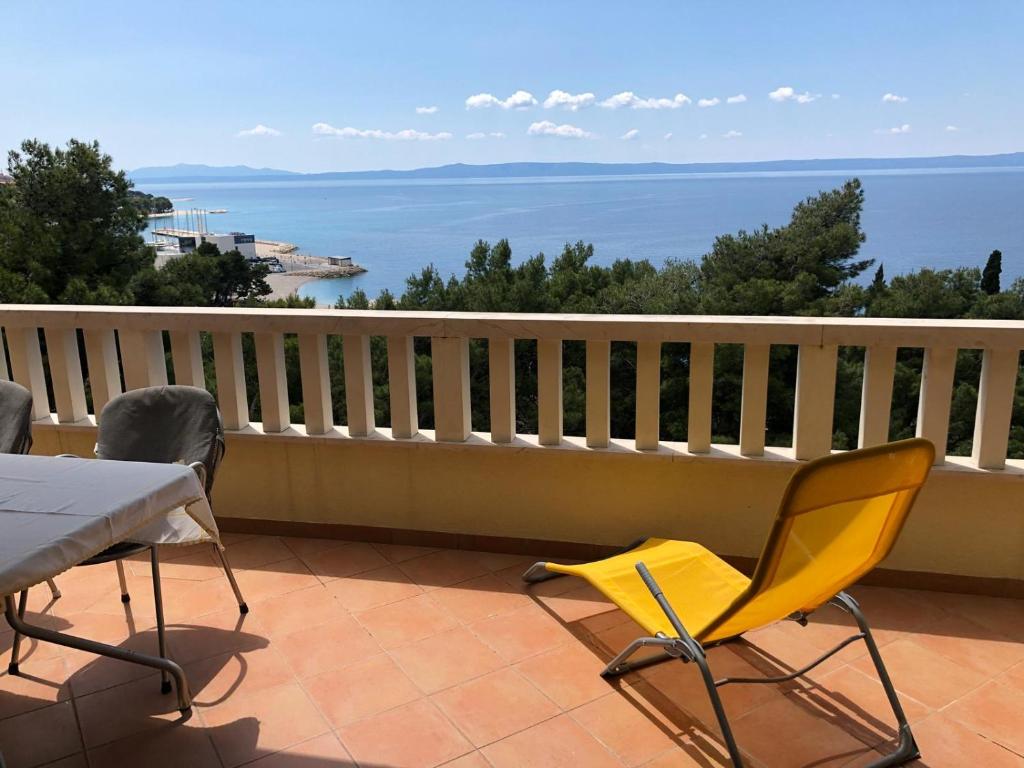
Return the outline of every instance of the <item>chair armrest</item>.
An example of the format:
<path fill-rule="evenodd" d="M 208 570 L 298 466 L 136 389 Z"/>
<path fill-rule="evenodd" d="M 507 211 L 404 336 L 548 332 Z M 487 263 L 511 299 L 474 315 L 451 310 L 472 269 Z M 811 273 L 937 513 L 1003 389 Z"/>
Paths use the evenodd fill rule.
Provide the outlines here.
<path fill-rule="evenodd" d="M 187 465 L 196 473 L 205 492 L 207 479 L 207 470 L 205 465 L 198 460 Z"/>

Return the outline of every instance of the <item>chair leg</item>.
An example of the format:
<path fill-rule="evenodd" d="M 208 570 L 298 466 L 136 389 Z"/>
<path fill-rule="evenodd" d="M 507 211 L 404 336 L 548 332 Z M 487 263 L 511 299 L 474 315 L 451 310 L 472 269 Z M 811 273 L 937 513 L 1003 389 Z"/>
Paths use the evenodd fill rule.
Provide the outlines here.
<path fill-rule="evenodd" d="M 732 763 L 735 768 L 743 768 L 744 764 L 713 677 L 711 673 L 702 647 L 694 648 L 693 660 L 699 667 L 702 679 L 705 685 Z"/>
<path fill-rule="evenodd" d="M 123 563 L 121 559 L 115 560 L 121 595 L 121 602 L 126 603 L 130 602 L 130 595 L 128 591 Z"/>
<path fill-rule="evenodd" d="M 10 661 L 8 667 L 9 674 L 15 675 L 19 673 L 20 650 L 22 634 L 15 629 L 12 645 Z M 17 612 L 18 619 L 23 619 L 27 606 L 28 589 L 21 590 Z"/>
<path fill-rule="evenodd" d="M 868 768 L 886 768 L 890 766 L 898 766 L 920 757 L 920 753 L 904 711 L 897 695 L 867 621 L 855 599 L 844 592 L 840 592 L 834 600 L 835 604 L 852 615 L 856 622 L 865 642 L 879 678 L 898 724 L 899 740 L 897 750 L 881 760 L 871 764 Z"/>
<path fill-rule="evenodd" d="M 247 614 L 249 610 L 238 585 L 225 553 L 221 546 L 214 542 L 213 546 L 219 558 L 235 597 L 239 607 L 240 614 Z"/>
<path fill-rule="evenodd" d="M 46 581 L 51 591 L 51 595 L 53 600 L 59 599 L 62 595 L 53 578 L 48 578 Z"/>
<path fill-rule="evenodd" d="M 606 678 L 619 676 L 629 672 L 673 658 L 679 659 L 685 663 L 694 662 L 699 668 L 720 728 L 721 733 L 734 768 L 743 768 L 744 764 L 714 680 L 711 674 L 703 648 L 696 640 L 688 642 L 679 638 L 658 637 L 640 637 L 633 641 L 606 666 L 600 675 Z M 659 647 L 663 649 L 662 653 L 631 663 L 627 660 L 638 651 L 646 647 Z"/>
<path fill-rule="evenodd" d="M 161 581 L 159 571 L 159 560 L 157 546 L 155 545 L 150 548 L 151 556 L 151 565 L 157 625 L 159 657 L 167 659 L 166 647 L 165 624 L 162 601 Z M 161 692 L 165 694 L 170 693 L 171 689 L 170 677 L 166 670 L 161 670 Z"/>
<path fill-rule="evenodd" d="M 546 562 L 541 561 L 533 564 L 527 570 L 521 577 L 524 582 L 530 584 L 534 584 L 560 577 L 567 575 L 560 573 L 546 570 Z"/>

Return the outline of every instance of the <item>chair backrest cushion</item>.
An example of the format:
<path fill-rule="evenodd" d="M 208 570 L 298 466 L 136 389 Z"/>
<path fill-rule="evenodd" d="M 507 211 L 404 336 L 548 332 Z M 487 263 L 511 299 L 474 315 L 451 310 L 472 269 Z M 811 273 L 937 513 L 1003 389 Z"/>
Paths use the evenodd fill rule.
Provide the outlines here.
<path fill-rule="evenodd" d="M 32 394 L 24 387 L 12 381 L 0 381 L 0 453 L 15 454 L 27 453 L 31 446 Z"/>
<path fill-rule="evenodd" d="M 817 459 L 798 469 L 786 488 L 774 523 L 748 589 L 702 633 L 705 640 L 723 639 L 790 616 L 793 612 L 814 610 L 867 573 L 886 557 L 894 545 L 918 493 L 927 478 L 934 459 L 934 446 L 925 439 L 913 439 Z"/>
<path fill-rule="evenodd" d="M 204 389 L 186 386 L 157 386 L 129 391 L 110 400 L 100 414 L 96 453 L 98 458 L 118 460 L 190 464 L 199 460 L 207 467 L 206 490 L 210 494 L 216 469 L 224 452 L 223 428 L 219 411 L 212 395 Z"/>

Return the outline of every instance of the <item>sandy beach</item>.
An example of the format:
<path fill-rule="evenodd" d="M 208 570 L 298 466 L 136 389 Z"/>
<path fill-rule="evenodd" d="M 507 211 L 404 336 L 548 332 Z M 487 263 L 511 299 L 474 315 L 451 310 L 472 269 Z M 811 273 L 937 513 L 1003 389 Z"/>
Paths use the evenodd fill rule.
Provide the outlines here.
<path fill-rule="evenodd" d="M 291 243 L 257 240 L 256 245 L 257 255 L 261 257 L 275 257 L 287 271 L 283 273 L 272 273 L 267 276 L 267 283 L 272 287 L 272 292 L 267 298 L 273 300 L 284 299 L 293 294 L 297 294 L 300 287 L 310 281 L 322 278 L 346 277 L 365 272 L 364 268 L 355 264 L 348 266 L 332 266 L 326 257 L 315 256 L 297 253 L 297 246 Z"/>
<path fill-rule="evenodd" d="M 266 281 L 272 287 L 272 292 L 266 298 L 273 300 L 284 299 L 292 294 L 296 294 L 301 286 L 310 281 L 317 278 L 310 275 L 285 273 L 273 273 L 267 276 Z"/>

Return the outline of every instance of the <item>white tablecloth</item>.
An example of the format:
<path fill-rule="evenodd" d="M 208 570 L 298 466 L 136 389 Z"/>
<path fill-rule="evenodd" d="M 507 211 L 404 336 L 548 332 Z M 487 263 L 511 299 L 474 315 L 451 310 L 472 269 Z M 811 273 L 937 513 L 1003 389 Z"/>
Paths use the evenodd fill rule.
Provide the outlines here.
<path fill-rule="evenodd" d="M 56 575 L 124 540 L 169 544 L 191 543 L 202 540 L 220 542 L 216 524 L 200 481 L 193 470 L 183 465 L 0 454 L 0 595 L 12 594 Z"/>

